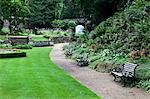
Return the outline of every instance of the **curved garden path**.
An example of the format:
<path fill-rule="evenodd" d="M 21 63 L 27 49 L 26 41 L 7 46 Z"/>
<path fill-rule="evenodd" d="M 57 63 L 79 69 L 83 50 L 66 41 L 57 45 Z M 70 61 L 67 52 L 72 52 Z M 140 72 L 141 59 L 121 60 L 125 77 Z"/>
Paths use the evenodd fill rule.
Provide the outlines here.
<path fill-rule="evenodd" d="M 76 79 L 81 83 L 90 89 L 97 94 L 97 95 L 102 96 L 103 99 L 150 99 L 150 94 L 147 93 L 139 89 L 135 88 L 122 87 L 122 86 L 117 83 L 113 81 L 113 77 L 108 73 L 103 73 L 97 72 L 88 68 L 89 67 L 80 67 L 75 64 L 77 63 L 72 60 L 68 59 L 65 58 L 64 53 L 62 49 L 62 47 L 66 44 L 64 43 L 61 44 L 56 44 L 54 47 L 52 52 L 50 56 L 53 62 L 70 74 L 72 77 Z"/>

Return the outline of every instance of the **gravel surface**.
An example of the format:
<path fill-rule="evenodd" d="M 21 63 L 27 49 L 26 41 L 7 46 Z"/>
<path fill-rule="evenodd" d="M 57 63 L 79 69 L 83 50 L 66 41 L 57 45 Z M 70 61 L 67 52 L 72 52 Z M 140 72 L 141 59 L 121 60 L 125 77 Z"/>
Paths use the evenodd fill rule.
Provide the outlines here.
<path fill-rule="evenodd" d="M 66 59 L 63 51 L 62 48 L 66 43 L 62 43 L 60 44 L 56 44 L 53 49 L 51 54 L 50 55 L 51 58 L 53 62 L 59 66 L 59 67 L 67 72 L 74 78 L 87 87 L 97 94 L 98 96 L 102 96 L 103 99 L 150 99 L 150 94 L 149 94 L 144 91 L 140 89 L 135 88 L 123 87 L 120 84 L 113 81 L 113 77 L 108 73 L 103 73 L 97 72 L 94 70 L 90 69 L 87 67 L 81 67 L 77 66 L 76 62 L 70 59 Z"/>

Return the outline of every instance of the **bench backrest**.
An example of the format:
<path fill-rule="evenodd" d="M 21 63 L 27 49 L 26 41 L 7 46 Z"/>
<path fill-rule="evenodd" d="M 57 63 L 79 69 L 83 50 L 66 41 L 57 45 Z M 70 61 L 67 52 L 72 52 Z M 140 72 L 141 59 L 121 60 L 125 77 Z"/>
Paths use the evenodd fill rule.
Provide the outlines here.
<path fill-rule="evenodd" d="M 123 69 L 122 74 L 124 75 L 122 76 L 129 77 L 134 77 L 135 73 L 135 70 L 137 66 L 137 64 L 129 63 L 125 63 Z"/>

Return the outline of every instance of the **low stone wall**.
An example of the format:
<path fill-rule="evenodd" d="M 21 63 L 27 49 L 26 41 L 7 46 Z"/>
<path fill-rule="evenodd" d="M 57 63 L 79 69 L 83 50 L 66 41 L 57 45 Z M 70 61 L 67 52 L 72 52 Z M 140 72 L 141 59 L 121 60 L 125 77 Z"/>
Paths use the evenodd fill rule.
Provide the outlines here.
<path fill-rule="evenodd" d="M 35 47 L 39 47 L 48 46 L 53 46 L 54 44 L 54 42 L 50 41 L 33 41 L 29 43 Z"/>
<path fill-rule="evenodd" d="M 31 38 L 32 37 L 26 36 L 11 36 L 7 39 L 11 42 L 12 45 L 19 44 L 28 44 Z"/>
<path fill-rule="evenodd" d="M 70 42 L 70 37 L 54 37 L 50 40 L 56 44 L 59 43 L 63 43 Z"/>

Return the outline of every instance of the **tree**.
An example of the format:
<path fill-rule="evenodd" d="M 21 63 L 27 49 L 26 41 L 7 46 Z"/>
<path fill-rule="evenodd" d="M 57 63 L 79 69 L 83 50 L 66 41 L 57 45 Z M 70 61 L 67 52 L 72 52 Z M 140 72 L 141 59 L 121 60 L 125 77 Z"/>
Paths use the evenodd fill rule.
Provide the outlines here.
<path fill-rule="evenodd" d="M 29 10 L 30 12 L 29 17 L 29 21 L 33 26 L 34 27 L 49 27 L 50 25 L 50 23 L 51 21 L 60 17 L 61 11 L 62 10 L 61 7 L 62 5 L 61 4 L 62 0 L 30 0 L 29 3 Z"/>
<path fill-rule="evenodd" d="M 10 24 L 10 33 L 12 32 L 12 27 L 11 25 L 15 25 L 13 26 L 17 27 L 17 25 L 23 21 L 24 17 L 26 17 L 28 13 L 28 8 L 25 2 L 27 1 L 25 0 L 0 0 L 0 9 L 1 7 L 0 12 L 0 17 L 1 21 L 5 20 L 5 19 L 9 20 Z"/>
<path fill-rule="evenodd" d="M 115 11 L 116 12 L 119 9 L 123 7 L 126 3 L 126 2 L 131 1 L 133 0 L 66 0 L 65 3 L 65 10 L 63 15 L 66 17 L 71 16 L 75 18 L 80 17 L 82 17 L 92 20 L 93 23 L 98 24 L 103 20 L 107 19 L 108 17 L 113 15 Z"/>

